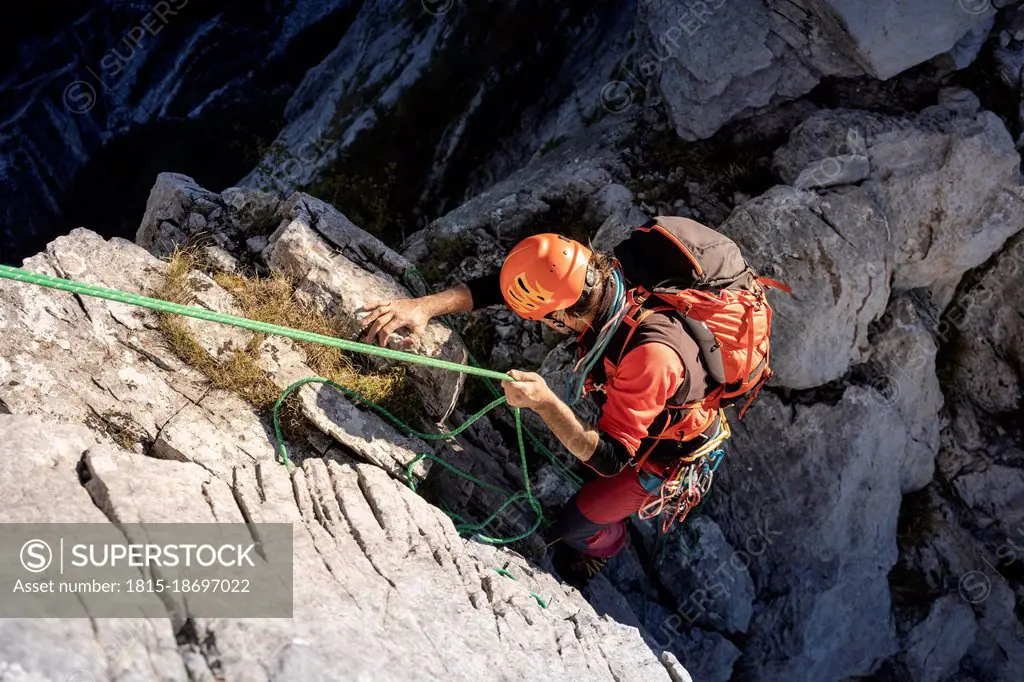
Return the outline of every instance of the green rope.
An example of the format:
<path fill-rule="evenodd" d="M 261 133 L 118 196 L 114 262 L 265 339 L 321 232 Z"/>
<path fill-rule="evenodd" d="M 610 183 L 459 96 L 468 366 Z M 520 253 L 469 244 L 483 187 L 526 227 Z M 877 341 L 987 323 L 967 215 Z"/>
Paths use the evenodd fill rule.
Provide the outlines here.
<path fill-rule="evenodd" d="M 253 320 L 190 306 L 74 281 L 31 272 L 9 266 L 0 265 L 0 277 L 16 281 L 147 308 L 154 310 L 238 327 L 261 333 L 271 334 L 333 347 L 352 352 L 382 357 L 387 359 L 447 370 L 499 381 L 510 381 L 511 377 L 504 373 L 377 346 Z"/>
<path fill-rule="evenodd" d="M 543 443 L 529 428 L 523 427 L 522 433 L 534 449 L 547 459 L 558 471 L 578 487 L 583 485 L 583 479 L 571 469 L 571 465 L 565 462 L 548 448 Z M 410 267 L 403 272 L 401 278 L 405 286 L 413 295 L 425 295 L 431 291 L 422 274 L 414 267 Z M 485 385 L 494 399 L 500 398 L 502 394 L 493 381 L 487 377 L 483 377 Z M 441 318 L 451 328 L 455 330 L 458 326 L 456 316 L 452 315 L 446 315 Z M 472 353 L 467 350 L 467 360 L 470 366 L 477 367 L 481 366 Z M 420 286 L 415 286 L 414 281 Z"/>
<path fill-rule="evenodd" d="M 512 381 L 511 377 L 504 373 L 338 338 L 272 324 L 89 284 L 32 272 L 0 264 L 0 278 L 108 300 L 246 329 L 256 332 L 276 335 L 369 355 L 477 376 L 487 380 Z M 544 520 L 540 503 L 532 493 L 529 477 L 520 408 L 511 408 L 514 412 L 524 489 L 508 497 L 497 509 L 481 523 L 470 523 L 451 511 L 445 510 L 457 523 L 456 528 L 460 533 L 476 533 L 480 541 L 492 544 L 505 544 L 524 539 L 534 533 Z M 311 383 L 326 384 L 375 409 L 404 433 L 428 440 L 441 440 L 454 438 L 491 410 L 507 402 L 503 396 L 497 398 L 454 430 L 433 434 L 415 431 L 385 409 L 357 393 L 323 377 L 307 377 L 288 386 L 273 407 L 273 423 L 279 455 L 287 469 L 292 470 L 280 424 L 279 411 L 288 395 L 302 386 Z M 524 499 L 536 514 L 536 519 L 528 531 L 506 538 L 498 538 L 478 534 L 509 506 Z M 419 461 L 428 458 L 455 474 L 483 488 L 505 494 L 500 488 L 476 478 L 429 452 L 417 455 L 406 467 L 409 486 L 415 491 L 412 470 Z"/>
<path fill-rule="evenodd" d="M 497 573 L 514 581 L 517 580 L 515 576 L 512 573 L 505 569 L 496 567 L 492 569 Z M 535 599 L 542 608 L 548 608 L 548 603 L 539 595 L 531 591 L 530 596 Z"/>
<path fill-rule="evenodd" d="M 505 501 L 485 519 L 478 523 L 467 522 L 459 515 L 446 511 L 456 522 L 456 530 L 461 534 L 475 534 L 483 542 L 491 544 L 505 544 L 521 540 L 533 534 L 544 520 L 540 504 L 532 494 L 522 434 L 520 408 L 513 408 L 516 418 L 519 451 L 525 489 L 512 495 L 507 495 Z M 470 417 L 454 430 L 437 433 L 424 433 L 411 428 L 382 406 L 329 379 L 321 377 L 306 377 L 288 386 L 273 407 L 273 424 L 278 443 L 278 451 L 287 468 L 291 466 L 281 429 L 279 412 L 287 396 L 307 384 L 316 383 L 327 385 L 368 406 L 380 414 L 398 428 L 404 435 L 417 437 L 426 440 L 447 440 L 457 436 L 486 414 L 506 401 L 504 397 L 497 399 Z M 478 533 L 503 513 L 506 508 L 521 500 L 525 500 L 537 515 L 530 529 L 509 538 L 496 538 Z M 415 492 L 416 486 L 413 471 L 416 464 L 424 459 L 430 459 L 445 469 L 473 483 L 479 487 L 506 495 L 502 488 L 481 480 L 455 467 L 443 459 L 429 452 L 422 452 L 407 463 L 406 472 L 408 486 Z"/>

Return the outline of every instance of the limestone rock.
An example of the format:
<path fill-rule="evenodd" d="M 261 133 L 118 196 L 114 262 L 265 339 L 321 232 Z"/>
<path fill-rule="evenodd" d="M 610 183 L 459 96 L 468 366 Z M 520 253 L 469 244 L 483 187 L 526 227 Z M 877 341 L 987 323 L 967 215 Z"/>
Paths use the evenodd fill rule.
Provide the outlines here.
<path fill-rule="evenodd" d="M 990 465 L 978 471 L 966 472 L 956 478 L 954 484 L 957 493 L 969 507 L 991 520 L 995 528 L 1007 535 L 1024 520 L 1024 470 L 1017 467 Z"/>
<path fill-rule="evenodd" d="M 984 598 L 977 606 L 979 611 L 977 615 L 978 635 L 968 653 L 969 660 L 988 678 L 1008 682 L 1016 678 L 1020 666 L 1024 664 L 1024 629 L 1015 613 L 1017 599 L 1011 587 L 1000 576 L 992 576 L 990 572 L 981 583 L 987 587 Z M 974 599 L 978 594 L 970 594 Z"/>
<path fill-rule="evenodd" d="M 651 0 L 639 4 L 637 26 L 639 50 L 631 72 L 630 85 L 651 98 L 655 93 L 663 100 L 677 135 L 690 140 L 709 137 L 727 122 L 778 100 L 797 98 L 817 85 L 820 72 L 802 61 L 795 50 L 773 30 L 772 11 L 765 3 L 749 1 L 707 3 L 700 14 L 686 5 L 665 0 Z"/>
<path fill-rule="evenodd" d="M 662 0 L 640 2 L 637 19 L 638 49 L 625 64 L 626 75 L 619 86 L 625 96 L 663 102 L 677 134 L 688 140 L 708 138 L 727 122 L 748 116 L 767 105 L 797 98 L 811 90 L 823 76 L 851 77 L 866 73 L 883 80 L 948 51 L 959 69 L 972 62 L 993 22 L 994 12 L 990 4 L 978 2 L 967 12 L 954 3 L 938 10 L 926 0 L 900 3 L 880 12 L 853 0 L 825 0 L 709 2 L 696 7 Z"/>
<path fill-rule="evenodd" d="M 908 429 L 909 439 L 901 477 L 901 488 L 904 493 L 923 488 L 932 480 L 935 460 L 940 444 L 940 411 L 943 405 L 943 397 L 936 371 L 936 358 L 939 348 L 929 328 L 909 298 L 902 296 L 891 300 L 872 343 L 870 362 L 878 371 L 870 380 L 887 405 L 896 408 Z"/>
<path fill-rule="evenodd" d="M 0 672 L 17 680 L 94 679 L 111 678 L 138 681 L 157 679 L 167 682 L 185 682 L 188 678 L 175 641 L 175 633 L 170 620 L 113 618 L 83 619 L 0 619 Z M 56 423 L 33 416 L 0 414 L 0 462 L 18 461 L 17 473 L 0 470 L 0 480 L 5 490 L 5 505 L 0 514 L 0 523 L 108 523 L 108 518 L 94 504 L 89 493 L 78 480 L 78 468 L 87 453 L 97 447 L 97 434 L 82 426 Z M 87 616 L 90 602 L 103 596 L 81 595 L 83 616 Z"/>
<path fill-rule="evenodd" d="M 734 431 L 728 455 L 716 478 L 715 517 L 729 543 L 748 559 L 757 597 L 743 652 L 759 663 L 750 672 L 752 679 L 832 679 L 866 674 L 897 649 L 887 576 L 896 559 L 896 519 L 901 500 L 900 471 L 907 439 L 902 422 L 871 388 L 848 387 L 836 404 L 787 405 L 772 393 L 762 395 Z M 799 584 L 795 593 L 784 586 Z"/>
<path fill-rule="evenodd" d="M 253 333 L 244 329 L 193 318 L 185 318 L 181 321 L 191 333 L 196 342 L 213 358 L 223 363 L 246 348 L 253 338 Z M 242 311 L 228 292 L 217 284 L 212 278 L 201 272 L 192 271 L 187 274 L 187 284 L 193 293 L 191 304 L 215 312 L 236 316 L 244 316 Z"/>
<path fill-rule="evenodd" d="M 188 245 L 222 249 L 228 258 L 216 251 L 211 258 L 226 270 L 238 270 L 237 259 L 247 263 L 252 261 L 246 242 L 268 235 L 280 222 L 281 201 L 276 196 L 256 190 L 231 187 L 218 195 L 202 188 L 190 177 L 175 173 L 159 173 L 148 199 L 145 213 L 136 234 L 136 243 L 160 258 L 170 255 L 176 247 Z"/>
<path fill-rule="evenodd" d="M 205 393 L 205 378 L 186 367 L 170 352 L 157 329 L 157 313 L 120 304 L 2 280 L 0 284 L 0 316 L 8 349 L 0 363 L 0 398 L 11 413 L 49 415 L 57 421 L 93 425 L 104 443 L 141 451 L 150 446 L 164 424 L 189 403 L 199 401 Z M 94 233 L 79 229 L 49 245 L 48 251 L 25 261 L 28 270 L 78 279 L 135 293 L 152 294 L 162 281 L 164 266 L 139 247 L 122 240 L 105 241 Z"/>
<path fill-rule="evenodd" d="M 259 271 L 274 270 L 298 278 L 297 291 L 327 316 L 342 316 L 350 321 L 353 332 L 358 331 L 357 312 L 368 301 L 408 297 L 408 291 L 394 281 L 410 271 L 412 264 L 351 222 L 331 206 L 308 195 L 296 194 L 283 202 L 259 190 L 231 187 L 218 196 L 201 189 L 187 176 L 161 173 L 153 190 L 137 240 L 157 257 L 169 254 L 167 233 L 180 241 L 212 238 L 228 256 L 227 269 L 237 270 L 241 261 L 252 265 Z M 412 384 L 433 418 L 441 422 L 453 408 L 465 377 L 460 374 L 416 366 L 410 368 Z M 245 346 L 252 335 L 202 321 L 187 321 L 203 347 L 215 357 L 224 357 Z M 446 327 L 437 322 L 430 324 L 418 347 L 407 349 L 456 362 L 465 362 L 466 355 L 460 339 Z M 190 276 L 198 291 L 197 302 L 207 308 L 240 315 L 230 296 L 205 276 L 197 273 Z M 201 229 L 194 227 L 190 216 L 204 216 Z M 213 268 L 224 269 L 223 258 L 215 255 Z M 172 221 L 181 228 L 160 227 Z"/>
<path fill-rule="evenodd" d="M 813 387 L 843 376 L 851 363 L 862 359 L 868 345 L 868 325 L 883 312 L 889 292 L 890 248 L 887 243 L 885 223 L 866 194 L 856 187 L 843 187 L 823 196 L 780 186 L 738 208 L 720 230 L 736 241 L 753 267 L 763 275 L 784 280 L 793 290 L 792 296 L 777 292 L 769 295 L 774 310 L 772 360 L 777 384 L 798 389 Z"/>
<path fill-rule="evenodd" d="M 1024 390 L 1021 381 L 1020 364 L 1024 331 L 1020 317 L 1006 312 L 1019 309 L 1021 293 L 1018 283 L 1024 276 L 1024 238 L 1019 235 L 1013 238 L 972 284 L 958 295 L 939 322 L 939 336 L 951 347 L 951 429 L 938 462 L 939 468 L 976 517 L 975 522 L 982 528 L 991 527 L 1007 533 L 1023 518 L 1020 511 L 1024 492 L 1024 476 L 1019 464 L 1021 453 L 1018 437 L 1019 423 L 1005 416 L 1017 413 Z"/>
<path fill-rule="evenodd" d="M 1007 244 L 976 284 L 956 298 L 940 320 L 939 339 L 957 344 L 956 382 L 968 399 L 986 412 L 999 413 L 1013 410 L 1024 395 L 1024 388 L 1019 380 L 1020 358 L 1024 356 L 1024 331 L 1019 316 L 1006 314 L 1011 310 L 1019 310 L 1024 303 L 1019 283 L 1024 281 L 1024 238 L 1017 236 Z"/>
<path fill-rule="evenodd" d="M 206 215 L 192 212 L 196 205 L 215 207 L 216 195 L 198 186 L 192 178 L 178 173 L 160 173 L 149 195 L 146 210 L 136 234 L 136 244 L 159 256 L 166 256 L 173 252 L 175 246 L 185 244 L 190 235 L 206 228 Z"/>
<path fill-rule="evenodd" d="M 155 619 L 139 623 L 117 619 L 4 622 L 0 653 L 23 671 L 21 679 L 56 679 L 80 669 L 80 677 L 110 675 L 126 681 L 220 678 L 230 680 L 340 679 L 333 666 L 344 660 L 345 676 L 407 679 L 409 660 L 417 660 L 418 674 L 428 679 L 478 679 L 492 677 L 497 668 L 501 679 L 669 680 L 686 674 L 675 661 L 661 662 L 643 643 L 638 631 L 597 615 L 575 590 L 567 589 L 514 554 L 460 539 L 446 516 L 371 464 L 357 464 L 346 458 L 307 461 L 291 475 L 274 462 L 235 466 L 228 483 L 191 462 L 161 461 L 92 447 L 87 429 L 53 426 L 36 418 L 0 415 L 0 449 L 5 458 L 23 450 L 37 453 L 25 469 L 33 485 L 24 486 L 20 505 L 5 505 L 0 520 L 13 521 L 12 510 L 34 508 L 32 520 L 108 522 L 286 522 L 294 525 L 294 619 Z M 143 645 L 123 647 L 125 626 L 134 625 L 132 641 Z M 79 481 L 79 462 L 84 463 L 85 486 Z M 509 571 L 515 580 L 497 574 L 494 567 Z M 64 504 L 49 504 L 59 490 Z M 544 609 L 531 593 L 546 600 Z"/>
<path fill-rule="evenodd" d="M 372 463 L 399 478 L 404 477 L 406 467 L 419 452 L 431 450 L 419 439 L 402 435 L 392 426 L 376 415 L 359 409 L 337 390 L 319 383 L 303 385 L 298 391 L 304 415 L 319 429 L 365 460 Z M 305 353 L 290 339 L 270 337 L 261 344 L 259 364 L 271 381 L 282 391 L 297 381 L 317 374 L 305 363 Z M 422 461 L 413 472 L 421 476 L 425 473 L 426 467 Z"/>
<path fill-rule="evenodd" d="M 600 251 L 608 253 L 629 235 L 634 228 L 645 223 L 649 218 L 635 204 L 633 193 L 626 187 L 613 183 L 598 191 L 591 199 L 595 206 L 594 213 L 603 220 L 593 236 L 592 247 Z"/>
<path fill-rule="evenodd" d="M 914 628 L 910 634 L 907 646 L 907 665 L 915 682 L 939 682 L 955 672 L 960 661 L 974 642 L 977 629 L 974 615 L 969 605 L 958 595 L 949 595 L 935 602 L 926 620 Z"/>
<path fill-rule="evenodd" d="M 606 188 L 625 172 L 622 163 L 606 142 L 590 143 L 567 144 L 510 176 L 409 237 L 403 246 L 402 254 L 422 268 L 438 258 L 442 251 L 456 253 L 443 281 L 449 283 L 497 270 L 509 249 L 522 238 L 537 231 L 537 225 L 549 225 L 553 231 L 564 231 L 571 225 L 581 223 L 595 231 L 607 220 L 627 209 L 622 192 Z"/>
<path fill-rule="evenodd" d="M 593 8 L 574 7 L 568 11 L 534 0 L 501 7 L 500 17 L 440 2 L 411 9 L 397 2 L 382 2 L 356 7 L 334 50 L 304 76 L 284 110 L 285 125 L 256 168 L 242 182 L 245 186 L 271 188 L 286 194 L 334 175 L 338 159 L 367 154 L 363 146 L 369 139 L 394 144 L 396 126 L 417 149 L 415 162 L 405 161 L 389 172 L 427 207 L 423 214 L 439 215 L 495 184 L 533 159 L 546 158 L 560 151 L 566 139 L 591 135 L 594 128 L 608 122 L 617 127 L 633 119 L 640 108 L 633 98 L 622 99 L 609 77 L 629 48 L 636 11 L 634 3 L 612 2 Z M 547 46 L 543 55 L 523 53 L 520 42 L 506 45 L 494 42 L 491 27 L 496 19 L 524 37 L 525 41 Z M 442 105 L 429 121 L 416 113 L 421 107 Z M 510 98 L 509 91 L 529 82 L 529 94 Z M 366 159 L 382 169 L 389 159 Z M 468 52 L 481 57 L 470 65 L 464 59 Z M 442 101 L 432 93 L 448 92 Z"/>
<path fill-rule="evenodd" d="M 886 6 L 883 12 L 855 0 L 806 0 L 798 3 L 804 5 L 817 5 L 821 11 L 829 12 L 844 26 L 852 41 L 858 60 L 866 66 L 869 73 L 883 81 L 908 68 L 954 48 L 968 33 L 979 30 L 985 34 L 991 25 L 995 10 L 989 2 L 975 2 L 967 0 L 938 7 L 927 0 L 914 0 Z"/>
<path fill-rule="evenodd" d="M 687 624 L 728 634 L 746 633 L 749 625 L 755 596 L 753 583 L 746 567 L 752 559 L 746 549 L 735 550 L 728 542 L 716 522 L 704 517 L 698 517 L 686 524 L 690 539 L 683 539 L 682 533 L 668 540 L 656 568 L 660 582 L 672 593 Z"/>
<path fill-rule="evenodd" d="M 681 657 L 687 671 L 694 675 L 694 680 L 706 680 L 710 682 L 728 682 L 733 679 L 734 667 L 742 653 L 737 646 L 721 635 L 696 628 L 681 635 L 679 646 L 686 653 Z"/>
<path fill-rule="evenodd" d="M 1024 228 L 1024 190 L 1019 169 L 1020 159 L 1002 122 L 991 112 L 978 111 L 977 98 L 965 90 L 943 90 L 939 105 L 927 109 L 915 118 L 899 118 L 852 110 L 822 111 L 810 117 L 794 131 L 788 144 L 776 151 L 775 166 L 785 181 L 825 186 L 850 174 L 850 167 L 839 160 L 867 156 L 871 174 L 857 173 L 848 179 L 860 181 L 886 223 L 888 239 L 895 248 L 894 288 L 935 287 L 941 306 L 948 302 L 949 288 L 955 286 L 964 272 L 983 263 L 1012 235 Z"/>
<path fill-rule="evenodd" d="M 326 243 L 300 217 L 284 225 L 273 234 L 266 252 L 267 262 L 273 269 L 295 278 L 297 290 L 307 295 L 321 311 L 330 316 L 341 316 L 354 321 L 359 311 L 369 302 L 408 298 L 408 292 L 389 278 L 372 274 L 343 256 L 332 252 Z M 414 379 L 413 386 L 428 413 L 438 421 L 442 421 L 451 413 L 465 378 L 464 374 L 415 365 L 408 369 Z M 458 336 L 438 321 L 430 323 L 418 343 L 418 348 L 408 348 L 425 355 L 457 363 L 466 363 L 466 350 Z"/>

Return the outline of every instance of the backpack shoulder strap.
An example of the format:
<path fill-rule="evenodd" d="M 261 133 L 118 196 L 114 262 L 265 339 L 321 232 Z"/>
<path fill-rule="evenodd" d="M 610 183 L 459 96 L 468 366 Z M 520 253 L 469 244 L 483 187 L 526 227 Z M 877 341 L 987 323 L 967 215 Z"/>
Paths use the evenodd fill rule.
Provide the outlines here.
<path fill-rule="evenodd" d="M 675 406 L 698 402 L 704 398 L 708 389 L 708 372 L 701 360 L 701 349 L 684 325 L 684 318 L 677 309 L 640 288 L 627 292 L 627 304 L 631 306 L 619 330 L 606 349 L 604 357 L 614 366 L 619 365 L 627 353 L 635 348 L 648 343 L 661 343 L 673 349 L 681 359 L 684 369 L 684 380 L 668 403 Z"/>

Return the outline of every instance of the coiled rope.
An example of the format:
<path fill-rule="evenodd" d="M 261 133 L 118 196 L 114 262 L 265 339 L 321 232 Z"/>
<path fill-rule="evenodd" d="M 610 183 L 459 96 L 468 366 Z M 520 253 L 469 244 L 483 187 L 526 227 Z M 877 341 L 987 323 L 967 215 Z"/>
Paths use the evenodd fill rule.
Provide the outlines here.
<path fill-rule="evenodd" d="M 507 402 L 490 381 L 513 381 L 509 375 L 472 365 L 467 365 L 268 323 L 76 281 L 28 271 L 21 268 L 0 265 L 0 278 L 193 318 L 337 348 L 347 351 L 476 376 L 486 380 L 496 398 L 454 430 L 431 434 L 415 431 L 379 405 L 328 379 L 321 377 L 307 377 L 288 386 L 274 405 L 273 420 L 278 451 L 284 464 L 290 471 L 291 467 L 280 426 L 279 411 L 286 397 L 304 385 L 314 383 L 325 384 L 374 409 L 404 433 L 428 440 L 442 440 L 454 438 L 486 414 Z M 534 533 L 544 520 L 540 503 L 534 496 L 530 485 L 520 408 L 509 408 L 513 410 L 523 481 L 523 490 L 508 496 L 504 502 L 481 523 L 471 523 L 446 509 L 453 518 L 460 533 L 474 534 L 479 541 L 491 544 L 508 544 L 525 538 Z M 492 522 L 509 506 L 524 500 L 537 516 L 528 530 L 510 537 L 494 537 L 480 534 L 481 530 Z M 412 469 L 421 459 L 430 459 L 449 471 L 483 488 L 505 494 L 503 490 L 453 466 L 431 452 L 419 453 L 406 467 L 409 486 L 415 491 Z M 533 437 L 534 442 L 549 459 L 565 472 L 565 466 Z"/>

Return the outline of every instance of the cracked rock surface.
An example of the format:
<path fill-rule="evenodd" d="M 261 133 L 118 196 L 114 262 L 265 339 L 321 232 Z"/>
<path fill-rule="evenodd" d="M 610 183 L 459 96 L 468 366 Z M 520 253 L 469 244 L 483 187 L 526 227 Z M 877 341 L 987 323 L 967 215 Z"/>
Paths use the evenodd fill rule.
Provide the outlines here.
<path fill-rule="evenodd" d="M 404 485 L 405 464 L 426 447 L 340 396 L 305 386 L 302 407 L 322 434 L 290 447 L 298 466 L 291 475 L 277 460 L 266 417 L 230 393 L 210 388 L 204 376 L 182 362 L 166 347 L 155 312 L 6 281 L 0 282 L 0 317 L 10 349 L 0 360 L 0 457 L 5 496 L 0 522 L 197 523 L 285 522 L 294 527 L 294 619 L 214 619 L 193 617 L 185 604 L 168 605 L 167 618 L 142 621 L 107 619 L 2 621 L 0 647 L 3 679 L 60 681 L 75 671 L 122 681 L 164 680 L 525 679 L 687 680 L 688 675 L 671 655 L 663 660 L 645 645 L 639 630 L 599 614 L 579 594 L 519 555 L 459 537 L 449 517 Z M 166 265 L 138 246 L 78 229 L 26 263 L 26 268 L 149 295 L 160 284 Z M 297 377 L 312 374 L 297 346 L 273 337 L 264 357 L 266 375 L 282 387 Z M 515 477 L 463 439 L 460 456 L 497 467 L 487 478 Z M 230 295 L 210 280 L 198 303 L 218 307 L 230 304 Z M 485 497 L 473 502 L 491 510 L 501 501 Z M 200 339 L 207 322 L 194 325 Z M 421 463 L 416 474 L 426 476 L 429 468 Z"/>

